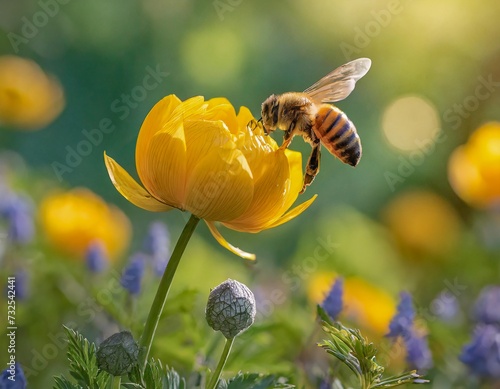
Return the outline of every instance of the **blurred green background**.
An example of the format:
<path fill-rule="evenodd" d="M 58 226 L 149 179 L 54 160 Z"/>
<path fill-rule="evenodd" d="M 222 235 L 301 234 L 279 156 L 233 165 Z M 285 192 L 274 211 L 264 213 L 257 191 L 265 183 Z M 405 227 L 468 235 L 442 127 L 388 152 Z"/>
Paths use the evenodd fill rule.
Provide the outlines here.
<path fill-rule="evenodd" d="M 130 252 L 139 249 L 149 222 L 160 219 L 168 224 L 174 242 L 187 218 L 178 211 L 161 216 L 138 209 L 121 197 L 111 184 L 103 162 L 103 151 L 117 159 L 124 168 L 135 175 L 135 140 L 145 115 L 160 98 L 172 93 L 183 99 L 196 95 L 228 98 L 235 107 L 246 106 L 259 118 L 261 102 L 272 93 L 303 90 L 330 71 L 354 58 L 369 57 L 373 66 L 340 107 L 355 124 L 363 145 L 363 158 L 354 170 L 323 151 L 321 172 L 302 198 L 319 195 L 309 210 L 286 225 L 253 236 L 225 230 L 223 235 L 233 244 L 257 255 L 258 263 L 251 267 L 220 248 L 203 225 L 198 229 L 190 253 L 173 284 L 178 294 L 187 287 L 200 288 L 202 303 L 211 288 L 229 276 L 244 282 L 264 296 L 274 289 L 283 290 L 287 301 L 275 305 L 272 323 L 243 336 L 249 341 L 254 336 L 274 351 L 260 365 L 248 356 L 246 366 L 227 365 L 234 370 L 273 366 L 277 369 L 294 369 L 300 351 L 293 347 L 306 341 L 304 334 L 314 325 L 314 311 L 310 299 L 313 278 L 323 271 L 332 273 L 360 277 L 382 289 L 396 301 L 400 289 L 415 293 L 415 302 L 430 329 L 430 340 L 437 368 L 431 372 L 435 388 L 456 387 L 468 370 L 455 359 L 469 336 L 471 304 L 483 286 L 499 281 L 499 222 L 490 211 L 475 210 L 460 199 L 450 187 L 447 170 L 450 153 L 483 123 L 500 119 L 500 97 L 496 80 L 500 80 L 499 1 L 489 0 L 477 3 L 461 0 L 290 1 L 278 2 L 234 0 L 196 1 L 122 0 L 52 1 L 0 0 L 0 52 L 32 59 L 61 82 L 67 104 L 59 117 L 40 131 L 21 131 L 7 125 L 0 127 L 0 148 L 18 153 L 27 164 L 16 173 L 18 189 L 31 194 L 36 204 L 52 187 L 86 187 L 123 210 L 131 220 L 134 232 Z M 401 220 L 391 224 L 386 208 L 397 196 L 415 190 L 435 193 L 441 199 L 430 209 L 428 222 L 451 227 L 445 231 L 421 224 L 431 247 L 408 243 L 395 228 L 405 229 L 414 215 L 395 212 Z M 43 345 L 43 336 L 72 318 L 70 300 L 48 314 L 49 301 L 40 300 L 40 312 L 20 311 L 24 321 L 49 315 L 46 327 L 32 324 L 22 345 L 26 365 L 31 358 L 29 342 Z M 84 136 L 82 131 L 95 129 L 107 117 L 115 126 L 72 171 L 57 175 L 53 163 L 65 164 L 69 147 L 75 149 Z M 461 318 L 453 323 L 439 322 L 435 311 L 424 317 L 434 298 L 454 282 L 465 286 L 456 297 L 461 301 Z M 328 261 L 304 267 L 305 260 L 319 243 L 318 239 L 331 239 L 336 244 Z M 30 381 L 47 383 L 63 367 L 64 355 L 59 358 Z M 292 314 L 297 321 L 276 346 L 266 334 L 284 326 Z M 138 91 L 150 69 L 166 73 L 154 88 Z M 186 367 L 193 363 L 194 351 L 174 360 L 173 365 Z M 205 328 L 191 347 L 205 347 L 211 333 Z M 297 138 L 290 147 L 303 152 L 306 161 L 310 147 Z M 302 266 L 296 290 L 292 281 L 294 266 Z M 54 262 L 46 273 L 57 278 L 60 262 Z M 167 358 L 186 347 L 181 342 L 167 352 Z M 141 298 L 146 312 L 153 289 Z M 26 25 L 39 23 L 35 33 Z M 272 135 L 280 143 L 281 132 Z"/>

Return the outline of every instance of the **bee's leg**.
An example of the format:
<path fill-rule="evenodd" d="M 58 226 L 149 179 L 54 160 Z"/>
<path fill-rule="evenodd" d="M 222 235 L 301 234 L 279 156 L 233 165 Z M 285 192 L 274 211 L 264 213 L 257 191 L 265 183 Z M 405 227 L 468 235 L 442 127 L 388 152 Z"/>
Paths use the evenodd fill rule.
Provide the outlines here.
<path fill-rule="evenodd" d="M 321 144 L 319 139 L 315 139 L 312 151 L 308 160 L 306 167 L 306 173 L 304 177 L 304 183 L 300 194 L 304 193 L 306 189 L 314 180 L 316 175 L 319 173 L 321 152 L 320 153 Z"/>
<path fill-rule="evenodd" d="M 260 120 L 251 119 L 247 124 L 247 128 L 253 131 L 257 130 L 259 128 L 263 130 L 266 136 L 267 135 L 268 135 L 265 128 L 263 128 L 262 123 L 262 118 L 258 119 Z"/>
<path fill-rule="evenodd" d="M 292 130 L 291 132 L 288 130 L 284 132 L 283 142 L 281 146 L 280 147 L 281 150 L 288 148 L 288 147 L 290 144 L 294 135 Z"/>
<path fill-rule="evenodd" d="M 283 138 L 283 142 L 280 147 L 280 150 L 284 150 L 284 149 L 288 148 L 288 147 L 292 141 L 293 136 L 291 134 L 288 138 L 286 135 L 287 134 L 285 131 L 285 136 Z"/>
<path fill-rule="evenodd" d="M 258 122 L 254 119 L 252 119 L 248 122 L 247 127 L 252 131 L 254 131 L 258 126 Z"/>
<path fill-rule="evenodd" d="M 297 119 L 293 119 L 295 120 L 292 120 L 289 126 L 284 132 L 284 136 L 282 146 L 281 144 L 280 149 L 284 149 L 288 148 L 289 144 L 291 143 L 292 139 L 295 134 L 295 130 L 297 121 Z"/>

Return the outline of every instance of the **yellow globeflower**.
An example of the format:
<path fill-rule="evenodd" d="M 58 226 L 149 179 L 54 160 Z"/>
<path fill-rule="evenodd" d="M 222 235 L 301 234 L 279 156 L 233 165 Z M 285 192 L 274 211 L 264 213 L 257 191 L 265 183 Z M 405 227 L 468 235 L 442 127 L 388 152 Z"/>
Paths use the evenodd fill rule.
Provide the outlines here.
<path fill-rule="evenodd" d="M 253 118 L 248 108 L 242 107 L 237 116 L 232 105 L 225 98 L 216 98 L 206 101 L 200 95 L 182 102 L 174 95 L 169 95 L 157 103 L 146 117 L 138 136 L 136 147 L 136 168 L 143 187 L 139 184 L 119 165 L 105 154 L 105 162 L 111 179 L 116 188 L 124 197 L 137 206 L 150 211 L 168 211 L 174 208 L 187 211 L 205 220 L 213 235 L 221 245 L 244 258 L 253 259 L 255 255 L 244 252 L 226 242 L 213 223 L 218 221 L 227 227 L 238 231 L 255 233 L 285 223 L 303 212 L 314 201 L 315 196 L 288 212 L 288 210 L 295 201 L 302 186 L 302 162 L 301 153 L 280 149 L 270 136 L 265 136 L 261 128 L 249 129 L 247 125 Z"/>
<path fill-rule="evenodd" d="M 131 226 L 130 222 L 124 213 L 116 207 L 109 205 L 101 198 L 87 189 L 79 188 L 66 192 L 52 194 L 43 199 L 40 208 L 40 220 L 47 239 L 56 247 L 62 251 L 83 258 L 90 243 L 97 241 L 101 241 L 112 261 L 125 250 L 129 243 L 131 232 Z"/>
<path fill-rule="evenodd" d="M 429 191 L 417 190 L 399 195 L 383 209 L 382 218 L 401 250 L 406 254 L 419 256 L 424 255 L 443 255 L 449 252 L 455 245 L 459 238 L 461 224 L 459 216 L 453 207 L 443 198 Z"/>
<path fill-rule="evenodd" d="M 33 61 L 14 56 L 0 56 L 0 124 L 30 130 L 42 128 L 54 120 L 60 113 L 64 106 L 64 98 L 62 89 L 58 81 L 44 73 L 40 67 Z"/>
<path fill-rule="evenodd" d="M 358 277 L 348 277 L 344 280 L 343 303 L 344 307 L 340 314 L 341 316 L 353 321 L 362 327 L 372 332 L 377 335 L 382 336 L 386 334 L 388 330 L 389 323 L 396 310 L 396 303 L 389 293 L 382 289 Z M 321 304 L 329 291 L 336 277 L 335 273 L 331 272 L 321 272 L 311 277 L 309 282 L 307 291 L 309 300 L 316 304 Z"/>
<path fill-rule="evenodd" d="M 460 197 L 471 206 L 479 208 L 485 208 L 500 204 L 500 122 L 490 122 L 477 129 L 471 136 L 466 144 L 457 148 L 450 157 L 448 169 L 449 180 L 455 192 Z"/>
<path fill-rule="evenodd" d="M 393 316 L 396 310 L 396 303 L 390 294 L 384 290 L 358 277 L 351 277 L 345 280 L 344 288 L 346 299 L 346 316 L 351 319 L 367 327 L 379 335 L 385 335 L 388 329 L 389 323 Z"/>

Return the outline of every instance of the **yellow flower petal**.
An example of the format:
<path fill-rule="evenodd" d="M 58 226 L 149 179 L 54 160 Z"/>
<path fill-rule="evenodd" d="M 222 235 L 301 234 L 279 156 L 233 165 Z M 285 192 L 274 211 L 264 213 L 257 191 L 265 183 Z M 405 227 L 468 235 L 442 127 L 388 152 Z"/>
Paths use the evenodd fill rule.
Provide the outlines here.
<path fill-rule="evenodd" d="M 189 177 L 201 158 L 203 157 L 212 149 L 226 146 L 224 145 L 231 144 L 234 149 L 234 146 L 230 134 L 222 121 L 192 120 L 184 122 L 184 132 L 186 141 L 187 159 L 187 164 L 186 175 Z"/>
<path fill-rule="evenodd" d="M 241 151 L 236 149 L 234 145 L 228 144 L 227 145 L 214 148 L 203 157 L 191 173 L 186 184 L 186 196 L 185 206 L 187 210 L 199 217 L 208 220 L 226 221 L 240 216 L 250 205 L 253 195 L 253 183 L 251 171 Z"/>
<path fill-rule="evenodd" d="M 240 129 L 244 128 L 248 125 L 250 121 L 255 120 L 252 114 L 248 108 L 243 106 L 241 106 L 237 116 L 238 125 Z M 255 129 L 258 130 L 260 129 Z"/>
<path fill-rule="evenodd" d="M 256 178 L 260 175 L 256 167 L 263 166 L 259 163 L 263 156 L 275 152 L 278 148 L 278 146 L 272 137 L 264 135 L 263 130 L 260 126 L 256 127 L 249 127 L 248 124 L 253 118 L 249 110 L 245 107 L 241 107 L 237 118 L 239 127 L 240 126 L 236 141 L 238 148 L 242 150 L 249 163 Z"/>
<path fill-rule="evenodd" d="M 229 101 L 225 98 L 211 98 L 207 103 L 206 111 L 203 115 L 202 118 L 206 120 L 222 120 L 225 124 L 230 132 L 235 134 L 239 131 L 238 122 L 234 108 Z"/>
<path fill-rule="evenodd" d="M 169 121 L 172 114 L 176 107 L 180 105 L 181 101 L 174 95 L 169 95 L 158 102 L 151 110 L 146 117 L 141 127 L 137 140 L 135 157 L 137 162 L 137 170 L 140 178 L 142 181 L 143 161 L 144 161 L 143 157 L 148 151 L 149 145 L 155 133 L 159 132 Z"/>
<path fill-rule="evenodd" d="M 289 191 L 282 208 L 282 213 L 289 209 L 298 197 L 299 193 L 302 188 L 303 183 L 302 164 L 302 157 L 301 153 L 290 150 L 285 150 L 285 154 L 288 160 L 290 173 L 289 177 L 291 183 Z"/>
<path fill-rule="evenodd" d="M 206 102 L 207 104 L 207 108 L 210 109 L 216 108 L 217 106 L 226 105 L 232 106 L 228 99 L 223 97 L 217 97 L 211 99 Z M 233 107 L 232 111 L 235 112 Z"/>
<path fill-rule="evenodd" d="M 181 124 L 174 133 L 161 132 L 154 135 L 147 154 L 143 156 L 145 169 L 143 173 L 144 177 L 142 179 L 143 183 L 150 193 L 170 205 L 180 209 L 184 209 L 186 177 L 186 167 L 187 163 L 185 135 Z"/>
<path fill-rule="evenodd" d="M 174 131 L 178 126 L 179 124 L 186 120 L 193 119 L 198 119 L 206 110 L 206 104 L 202 96 L 196 96 L 182 102 L 173 112 L 171 116 L 168 120 L 168 122 L 161 131 L 168 131 L 171 127 Z"/>
<path fill-rule="evenodd" d="M 255 254 L 248 253 L 228 243 L 223 237 L 218 230 L 213 222 L 205 221 L 210 231 L 219 244 L 233 253 L 245 259 L 251 260 L 255 260 Z"/>
<path fill-rule="evenodd" d="M 140 185 L 113 159 L 104 153 L 104 157 L 107 170 L 111 180 L 118 192 L 124 196 L 129 201 L 135 205 L 146 210 L 157 212 L 166 212 L 173 208 L 159 201 L 153 197 Z"/>
<path fill-rule="evenodd" d="M 265 227 L 265 229 L 273 228 L 285 223 L 291 220 L 299 215 L 307 209 L 314 201 L 317 197 L 317 195 L 314 195 L 314 196 L 305 202 L 297 206 L 290 211 L 286 213 L 281 217 L 277 220 L 270 224 Z"/>
<path fill-rule="evenodd" d="M 274 227 L 284 223 L 296 217 L 308 207 L 310 203 L 302 209 L 300 205 L 295 209 L 284 216 L 283 215 L 291 206 L 295 201 L 302 186 L 302 157 L 300 153 L 288 150 L 283 151 L 279 150 L 270 155 L 273 159 L 274 163 L 263 163 L 269 169 L 275 169 L 263 174 L 263 178 L 256 183 L 255 196 L 256 199 L 262 199 L 264 202 L 254 209 L 252 204 L 252 212 L 248 211 L 241 217 L 237 219 L 224 224 L 228 227 L 239 231 L 256 233 L 266 229 Z M 273 178 L 273 173 L 282 173 L 275 175 Z M 279 164 L 282 168 L 278 169 Z"/>
<path fill-rule="evenodd" d="M 286 209 L 282 210 L 285 200 L 283 194 L 289 191 L 290 186 L 288 161 L 283 151 L 278 151 L 275 153 L 264 155 L 260 161 L 261 167 L 252 166 L 252 173 L 257 169 L 260 173 L 260 177 L 255 181 L 254 197 L 250 206 L 243 215 L 225 224 L 230 228 L 242 231 L 251 231 L 256 232 L 262 230 L 268 223 L 273 221 L 284 213 Z"/>

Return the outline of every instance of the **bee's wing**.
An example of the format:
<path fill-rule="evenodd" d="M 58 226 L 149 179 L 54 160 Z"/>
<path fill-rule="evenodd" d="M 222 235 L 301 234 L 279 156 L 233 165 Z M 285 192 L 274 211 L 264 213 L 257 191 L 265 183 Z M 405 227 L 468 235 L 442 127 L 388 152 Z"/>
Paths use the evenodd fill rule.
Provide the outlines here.
<path fill-rule="evenodd" d="M 304 91 L 316 104 L 325 103 L 331 103 L 345 99 L 354 89 L 356 81 L 363 77 L 368 71 L 371 65 L 371 60 L 367 58 L 360 58 L 345 64 L 337 68 Z"/>

